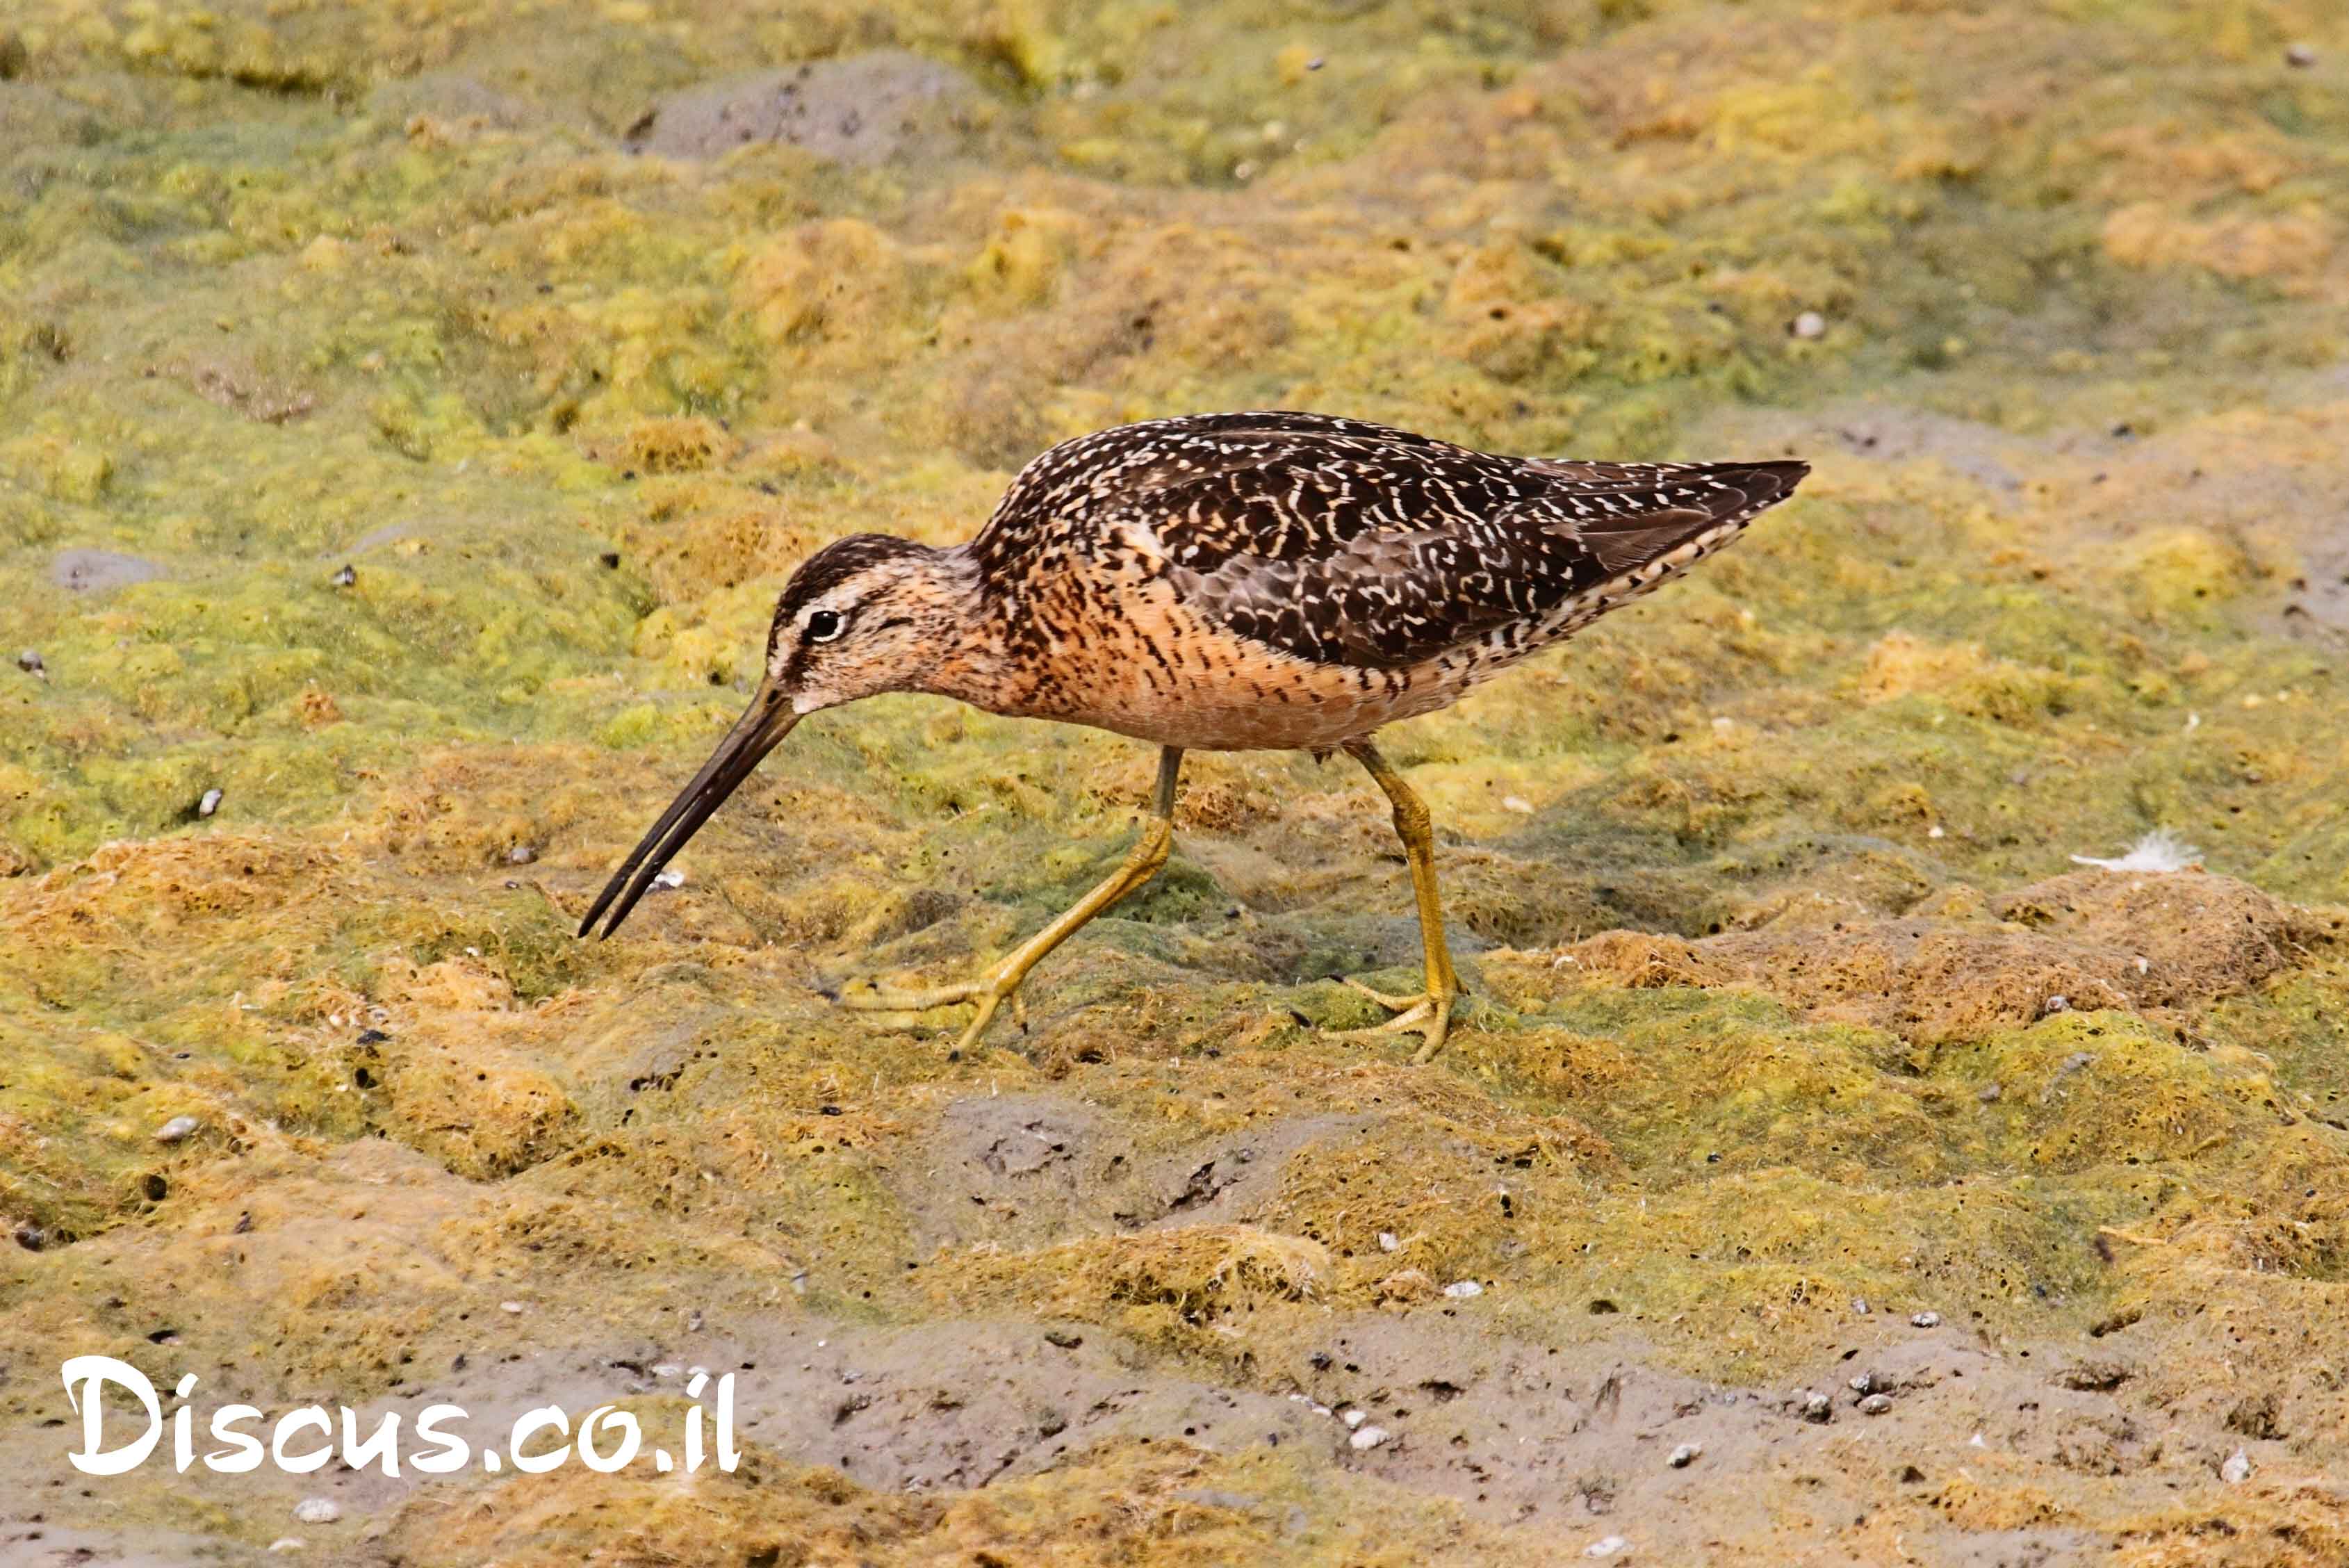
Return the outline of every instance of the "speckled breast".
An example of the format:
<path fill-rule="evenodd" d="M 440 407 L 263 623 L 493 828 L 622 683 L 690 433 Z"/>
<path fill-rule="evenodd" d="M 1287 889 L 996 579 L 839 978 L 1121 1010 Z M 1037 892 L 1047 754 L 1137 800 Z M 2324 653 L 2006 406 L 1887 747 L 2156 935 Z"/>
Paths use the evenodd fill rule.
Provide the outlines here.
<path fill-rule="evenodd" d="M 1188 610 L 1164 579 L 1097 582 L 1081 570 L 1024 595 L 1019 612 L 1035 618 L 1019 675 L 978 704 L 999 712 L 1082 723 L 1163 744 L 1199 750 L 1330 749 L 1387 723 L 1440 709 L 1465 689 L 1464 674 L 1436 662 L 1406 670 L 1381 670 L 1307 661 L 1212 625 Z"/>

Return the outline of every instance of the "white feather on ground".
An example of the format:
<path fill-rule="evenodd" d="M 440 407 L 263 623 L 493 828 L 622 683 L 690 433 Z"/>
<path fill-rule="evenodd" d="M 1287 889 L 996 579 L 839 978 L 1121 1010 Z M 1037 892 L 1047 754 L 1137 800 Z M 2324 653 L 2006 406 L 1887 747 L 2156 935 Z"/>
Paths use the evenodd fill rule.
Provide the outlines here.
<path fill-rule="evenodd" d="M 2169 831 L 2158 828 L 2137 840 L 2126 855 L 2116 858 L 2103 858 L 2079 855 L 2070 857 L 2075 863 L 2097 867 L 2116 872 L 2170 873 L 2197 867 L 2201 864 L 2201 852 L 2198 847 L 2186 843 Z"/>

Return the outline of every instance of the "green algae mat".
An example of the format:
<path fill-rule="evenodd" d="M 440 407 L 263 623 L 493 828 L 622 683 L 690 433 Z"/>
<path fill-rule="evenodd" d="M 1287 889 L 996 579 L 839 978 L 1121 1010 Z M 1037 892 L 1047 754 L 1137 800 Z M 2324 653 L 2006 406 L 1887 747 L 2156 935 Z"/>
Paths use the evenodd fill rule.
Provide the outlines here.
<path fill-rule="evenodd" d="M 2337 1563 L 2349 1556 L 2349 21 L 2330 0 L 1496 0 L 1469 5 L 721 0 L 14 0 L 0 14 L 0 1550 L 8 1563 Z M 1330 1037 L 1374 1015 L 1335 975 L 1413 985 L 1419 946 L 1383 802 L 1356 768 L 1278 753 L 1192 758 L 1167 874 L 1037 972 L 1026 1023 L 950 1061 L 955 1014 L 894 1030 L 830 1005 L 849 975 L 942 981 L 1004 952 L 1122 857 L 1152 787 L 1148 747 L 900 698 L 812 719 L 608 944 L 569 935 L 603 877 L 739 711 L 782 577 L 814 545 L 856 530 L 966 538 L 1020 463 L 1053 441 L 1134 417 L 1254 406 L 1348 412 L 1506 452 L 1634 458 L 1808 457 L 1814 477 L 1720 560 L 1384 744 L 1430 804 L 1471 1005 L 1440 1057 Z M 448 1404 L 480 1451 L 532 1410 L 614 1407 L 674 1449 L 729 1376 L 734 1467 L 419 1470 L 415 1423 Z M 127 1362 L 193 1420 L 192 1458 L 85 1474 L 64 1362 Z M 399 1459 L 223 1469 L 208 1424 L 228 1406 L 401 1417 Z M 107 1442 L 146 1423 L 116 1389 Z"/>

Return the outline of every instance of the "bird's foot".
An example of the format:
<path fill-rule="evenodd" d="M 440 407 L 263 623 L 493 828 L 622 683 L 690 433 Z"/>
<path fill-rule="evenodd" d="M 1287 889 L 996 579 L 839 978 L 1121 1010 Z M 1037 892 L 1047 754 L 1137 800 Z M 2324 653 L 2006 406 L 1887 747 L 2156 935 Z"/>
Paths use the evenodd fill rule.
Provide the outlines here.
<path fill-rule="evenodd" d="M 1335 1033 L 1333 1039 L 1373 1040 L 1392 1033 L 1418 1033 L 1423 1037 L 1423 1044 L 1413 1057 L 1414 1065 L 1426 1064 L 1442 1047 L 1447 1035 L 1453 1010 L 1459 994 L 1456 990 L 1437 990 L 1400 997 L 1381 992 L 1350 977 L 1343 983 L 1398 1014 L 1385 1023 L 1367 1028 Z"/>
<path fill-rule="evenodd" d="M 977 1002 L 977 1012 L 954 1047 L 957 1054 L 969 1048 L 979 1039 L 1005 1001 L 1011 1003 L 1013 1020 L 1024 1033 L 1027 1027 L 1024 1005 L 1017 995 L 1020 978 L 999 970 L 979 980 L 923 989 L 885 987 L 873 981 L 856 981 L 842 989 L 837 1004 L 850 1011 L 911 1015 L 966 1002 Z"/>

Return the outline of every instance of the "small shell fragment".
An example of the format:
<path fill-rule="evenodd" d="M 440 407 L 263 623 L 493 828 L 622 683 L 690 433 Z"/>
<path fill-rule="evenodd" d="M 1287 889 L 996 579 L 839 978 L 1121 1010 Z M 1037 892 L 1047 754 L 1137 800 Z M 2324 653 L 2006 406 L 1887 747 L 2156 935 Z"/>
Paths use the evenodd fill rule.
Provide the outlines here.
<path fill-rule="evenodd" d="M 197 803 L 196 815 L 201 818 L 210 818 L 216 813 L 224 798 L 224 792 L 217 787 L 207 789 Z"/>
<path fill-rule="evenodd" d="M 181 1141 L 197 1131 L 202 1126 L 200 1119 L 192 1115 L 181 1115 L 170 1119 L 154 1133 L 155 1141 L 168 1145 Z"/>

